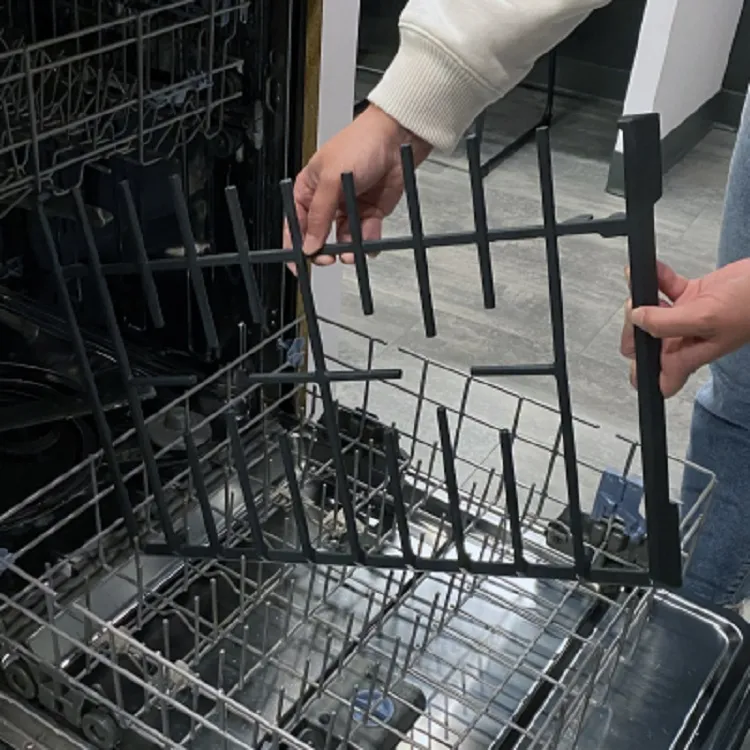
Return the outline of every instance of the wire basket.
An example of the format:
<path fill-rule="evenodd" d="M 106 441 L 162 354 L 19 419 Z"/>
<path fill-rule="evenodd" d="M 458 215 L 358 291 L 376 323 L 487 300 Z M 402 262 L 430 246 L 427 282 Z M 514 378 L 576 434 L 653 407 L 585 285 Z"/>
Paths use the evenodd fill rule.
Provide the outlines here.
<path fill-rule="evenodd" d="M 4 561 L 1 633 L 3 680 L 21 697 L 39 704 L 98 747 L 276 747 L 462 747 L 573 747 L 589 721 L 602 721 L 616 665 L 635 648 L 654 595 L 569 581 L 477 575 L 461 569 L 463 553 L 478 563 L 511 567 L 517 563 L 514 524 L 502 459 L 504 424 L 510 424 L 524 559 L 529 566 L 563 566 L 570 560 L 550 542 L 550 524 L 566 509 L 564 464 L 559 447 L 560 416 L 553 408 L 371 338 L 329 321 L 320 324 L 334 328 L 348 360 L 329 360 L 330 372 L 356 373 L 399 364 L 408 375 L 399 380 L 338 385 L 340 435 L 359 539 L 372 557 L 403 557 L 405 530 L 419 565 L 341 565 L 334 556 L 347 553 L 346 523 L 338 503 L 337 475 L 317 387 L 300 382 L 233 433 L 225 413 L 236 415 L 265 386 L 256 382 L 237 392 L 212 419 L 226 437 L 199 455 L 187 446 L 193 463 L 163 486 L 173 532 L 187 545 L 210 552 L 182 560 L 143 552 L 164 539 L 159 516 L 142 462 L 122 478 L 143 487 L 143 500 L 132 510 L 139 530 L 134 552 L 123 518 L 113 510 L 115 487 L 101 481 L 102 454 L 77 467 L 88 499 L 69 516 Z M 575 422 L 584 508 L 592 501 L 603 468 L 619 465 L 625 474 L 638 470 L 637 444 L 581 421 Z M 33 567 L 42 545 L 84 526 L 81 550 L 40 572 Z M 240 381 L 252 350 L 168 408 L 197 404 L 216 381 Z M 596 548 L 594 569 L 635 572 L 638 562 Z M 688 548 L 709 495 L 682 521 L 682 536 Z M 448 418 L 452 461 L 445 465 L 438 412 Z M 285 406 L 305 390 L 310 410 L 292 420 Z M 258 523 L 262 527 L 266 561 L 251 558 Z M 398 426 L 397 456 L 386 447 L 391 420 Z M 678 487 L 684 463 L 671 460 L 672 484 Z M 194 423 L 190 433 L 197 436 L 205 423 Z M 451 522 L 457 509 L 463 520 L 459 527 Z M 405 520 L 395 509 L 403 501 Z"/>
<path fill-rule="evenodd" d="M 0 120 L 0 216 L 15 206 L 32 207 L 39 196 L 48 201 L 52 215 L 67 215 L 66 193 L 82 182 L 85 168 L 103 164 L 107 158 L 118 154 L 145 165 L 167 157 L 199 135 L 211 138 L 221 131 L 225 106 L 243 95 L 243 62 L 238 41 L 251 3 L 231 0 L 176 0 L 159 4 L 109 0 L 74 0 L 65 4 L 52 3 L 47 11 L 31 0 L 24 2 L 4 2 L 0 8 L 0 93 L 3 99 Z"/>

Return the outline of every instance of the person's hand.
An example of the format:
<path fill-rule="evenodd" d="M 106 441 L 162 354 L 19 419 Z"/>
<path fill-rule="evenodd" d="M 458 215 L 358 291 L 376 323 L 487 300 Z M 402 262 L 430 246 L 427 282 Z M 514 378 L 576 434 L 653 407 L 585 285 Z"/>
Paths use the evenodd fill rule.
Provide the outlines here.
<path fill-rule="evenodd" d="M 632 309 L 628 303 L 621 343 L 621 353 L 631 360 L 635 359 L 634 325 L 662 340 L 662 361 L 661 388 L 665 397 L 671 397 L 681 390 L 691 375 L 701 367 L 750 343 L 750 258 L 730 264 L 699 279 L 685 279 L 663 263 L 658 264 L 659 289 L 665 299 L 659 305 Z M 635 361 L 631 365 L 631 381 L 635 385 Z"/>
<path fill-rule="evenodd" d="M 393 118 L 371 104 L 361 115 L 318 150 L 295 180 L 294 191 L 295 203 L 304 240 L 303 248 L 306 255 L 315 256 L 325 245 L 333 222 L 336 221 L 337 241 L 348 243 L 351 239 L 341 180 L 342 173 L 353 172 L 364 241 L 381 238 L 383 220 L 396 208 L 404 189 L 401 164 L 400 147 L 404 144 L 412 145 L 416 165 L 420 164 L 430 154 L 431 146 L 404 129 Z M 336 261 L 332 256 L 319 255 L 313 260 L 324 266 Z M 342 262 L 352 263 L 354 259 L 352 253 L 342 255 Z M 291 240 L 285 226 L 284 247 L 291 247 Z"/>

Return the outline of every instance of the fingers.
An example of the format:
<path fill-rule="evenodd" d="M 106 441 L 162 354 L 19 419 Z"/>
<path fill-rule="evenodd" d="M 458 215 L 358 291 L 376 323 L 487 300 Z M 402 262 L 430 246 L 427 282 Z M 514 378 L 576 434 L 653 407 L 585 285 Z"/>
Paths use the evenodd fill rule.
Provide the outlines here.
<path fill-rule="evenodd" d="M 328 178 L 321 178 L 317 185 L 307 212 L 303 249 L 306 255 L 314 255 L 322 249 L 326 242 L 336 215 L 339 204 L 341 187 L 339 181 Z M 335 261 L 329 256 L 317 259 L 324 265 Z"/>
<path fill-rule="evenodd" d="M 669 266 L 657 260 L 657 272 L 659 288 L 660 292 L 666 296 L 670 301 L 674 302 L 680 298 L 687 288 L 689 283 L 688 279 L 678 274 Z"/>
<path fill-rule="evenodd" d="M 658 285 L 660 293 L 666 296 L 673 303 L 682 296 L 688 287 L 689 280 L 675 272 L 671 267 L 661 261 L 657 261 L 657 269 Z M 630 267 L 625 267 L 625 276 L 629 290 L 631 287 L 631 278 Z"/>
<path fill-rule="evenodd" d="M 363 242 L 374 241 L 381 239 L 382 233 L 383 219 L 379 216 L 369 216 L 361 219 L 361 229 Z M 352 237 L 349 225 L 348 218 L 344 216 L 338 221 L 337 232 L 337 241 L 341 243 L 348 243 L 352 242 Z M 343 253 L 340 257 L 342 262 L 346 264 L 353 264 L 355 260 L 353 253 Z M 378 253 L 368 253 L 369 258 L 377 257 Z"/>
<path fill-rule="evenodd" d="M 664 398 L 671 398 L 677 394 L 685 385 L 692 374 L 695 370 L 687 368 L 684 362 L 680 361 L 673 356 L 667 354 L 663 354 L 659 385 Z M 637 371 L 636 361 L 630 361 L 629 372 L 629 378 L 631 386 L 636 390 L 638 386 Z"/>
<path fill-rule="evenodd" d="M 634 330 L 631 317 L 632 311 L 632 302 L 629 298 L 625 303 L 624 314 L 624 322 L 621 335 L 620 350 L 621 354 L 628 359 L 633 359 L 635 356 L 635 339 Z"/>
<path fill-rule="evenodd" d="M 710 311 L 706 309 L 706 300 L 697 300 L 694 302 L 671 307 L 643 307 L 632 310 L 630 317 L 632 323 L 653 336 L 658 338 L 683 337 L 710 338 L 714 332 L 713 320 Z"/>
<path fill-rule="evenodd" d="M 621 336 L 620 351 L 623 356 L 628 359 L 634 359 L 636 355 L 635 342 L 635 331 L 632 319 L 632 300 L 628 299 L 625 304 L 624 311 L 624 315 L 625 319 Z M 663 342 L 663 351 L 668 351 L 676 346 L 679 346 L 679 339 L 670 339 Z M 670 307 L 668 302 L 661 300 L 660 307 Z"/>

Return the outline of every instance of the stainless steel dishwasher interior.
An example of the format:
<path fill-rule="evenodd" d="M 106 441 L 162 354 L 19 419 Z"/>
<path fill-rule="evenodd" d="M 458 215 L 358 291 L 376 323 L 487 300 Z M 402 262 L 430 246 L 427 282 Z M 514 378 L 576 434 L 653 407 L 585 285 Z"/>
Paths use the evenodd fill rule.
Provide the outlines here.
<path fill-rule="evenodd" d="M 58 710 L 63 727 L 85 729 L 103 746 L 142 747 L 330 747 L 343 741 L 351 747 L 529 747 L 591 748 L 632 743 L 634 721 L 642 732 L 658 714 L 662 729 L 654 748 L 686 747 L 737 674 L 745 650 L 744 631 L 733 621 L 653 590 L 618 591 L 579 583 L 336 566 L 282 565 L 245 559 L 188 562 L 130 552 L 120 520 L 96 532 L 82 550 L 35 579 L 22 570 L 34 546 L 4 562 L 15 591 L 2 594 L 6 671 L 21 695 L 25 685 L 50 709 L 43 692 L 64 691 L 70 711 Z M 442 471 L 437 460 L 433 408 L 438 402 L 422 384 L 454 378 L 468 386 L 454 438 L 469 548 L 476 559 L 513 555 L 492 450 L 487 460 L 463 459 L 460 446 L 497 438 L 497 429 L 483 417 L 489 403 L 494 414 L 516 414 L 516 441 L 530 450 L 517 481 L 525 489 L 524 534 L 532 554 L 548 561 L 559 555 L 546 544 L 547 519 L 555 517 L 559 504 L 554 409 L 403 351 L 424 369 L 414 381 L 345 386 L 339 396 L 360 414 L 382 413 L 397 401 L 401 423 L 402 486 L 408 505 L 414 547 L 444 560 L 455 556 Z M 275 436 L 290 433 L 289 416 L 272 405 L 245 428 L 245 451 L 267 537 L 278 549 L 299 544 Z M 293 428 L 296 466 L 310 529 L 326 547 L 334 548 L 343 531 L 329 500 L 336 483 L 313 389 L 309 413 Z M 343 426 L 363 536 L 386 555 L 398 538 L 380 448 Z M 220 444 L 205 476 L 219 528 L 238 546 L 248 533 L 239 488 Z M 190 540 L 201 541 L 207 533 L 187 475 L 175 477 L 170 488 L 173 516 Z M 580 443 L 608 460 L 632 458 L 632 444 L 580 421 Z M 389 348 L 337 325 L 352 367 L 367 367 Z M 582 457 L 582 485 L 593 492 L 602 467 Z M 111 500 L 111 492 L 94 493 L 78 517 Z M 153 534 L 147 501 L 140 510 L 144 545 Z M 540 476 L 537 485 L 524 474 L 532 470 Z"/>

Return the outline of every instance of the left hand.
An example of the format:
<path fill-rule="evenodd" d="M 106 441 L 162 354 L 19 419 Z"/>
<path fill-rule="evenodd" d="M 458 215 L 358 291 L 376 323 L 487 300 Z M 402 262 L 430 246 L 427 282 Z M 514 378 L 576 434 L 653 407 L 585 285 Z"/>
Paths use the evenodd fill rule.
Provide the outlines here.
<path fill-rule="evenodd" d="M 626 308 L 626 317 L 621 340 L 621 353 L 631 361 L 631 381 L 635 385 L 635 358 L 634 325 L 662 340 L 662 360 L 661 389 L 667 399 L 679 392 L 693 373 L 701 367 L 750 343 L 750 258 L 727 265 L 699 279 L 685 279 L 663 263 L 658 264 L 659 291 L 666 299 L 657 307 Z"/>

